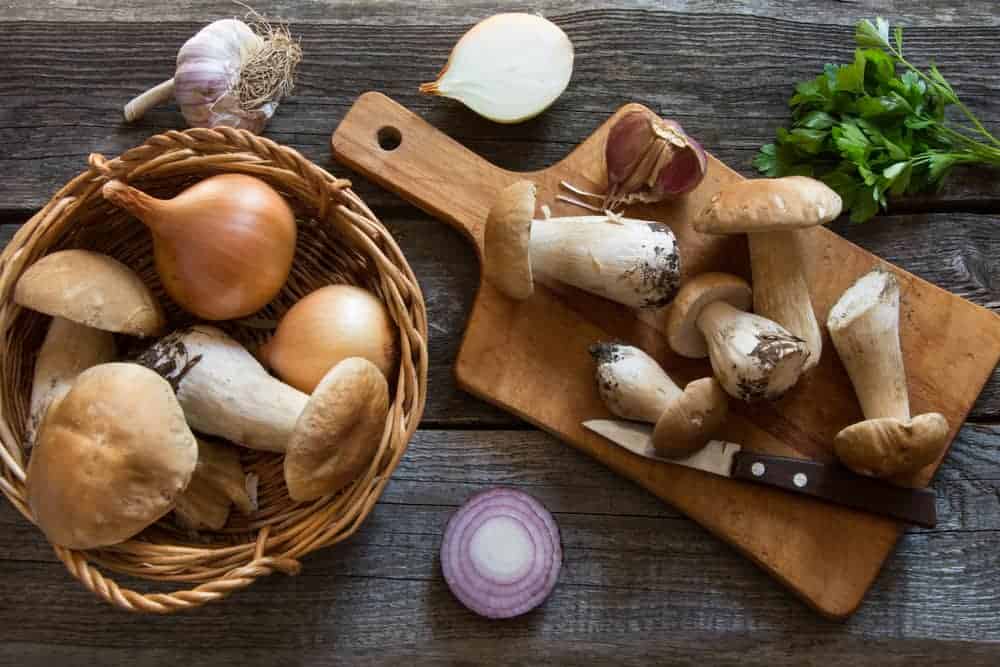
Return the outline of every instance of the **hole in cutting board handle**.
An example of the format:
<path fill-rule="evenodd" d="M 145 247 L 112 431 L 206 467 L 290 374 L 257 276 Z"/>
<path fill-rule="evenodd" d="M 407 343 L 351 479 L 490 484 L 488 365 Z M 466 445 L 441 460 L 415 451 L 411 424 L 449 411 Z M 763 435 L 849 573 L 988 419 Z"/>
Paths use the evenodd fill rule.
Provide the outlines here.
<path fill-rule="evenodd" d="M 398 128 L 391 126 L 384 126 L 378 130 L 377 135 L 378 144 L 384 151 L 392 151 L 398 148 L 402 142 L 402 137 Z"/>

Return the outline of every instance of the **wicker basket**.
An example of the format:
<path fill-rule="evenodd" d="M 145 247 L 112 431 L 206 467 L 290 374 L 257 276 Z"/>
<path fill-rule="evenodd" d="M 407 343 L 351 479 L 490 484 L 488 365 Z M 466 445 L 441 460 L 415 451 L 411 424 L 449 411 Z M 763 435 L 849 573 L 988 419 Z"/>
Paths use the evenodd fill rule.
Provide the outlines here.
<path fill-rule="evenodd" d="M 285 195 L 299 219 L 298 243 L 291 275 L 281 294 L 257 316 L 221 326 L 252 350 L 270 335 L 270 326 L 298 299 L 322 285 L 345 282 L 364 286 L 381 297 L 398 327 L 401 359 L 397 377 L 391 379 L 393 399 L 378 452 L 364 475 L 338 495 L 306 503 L 293 503 L 286 494 L 280 455 L 243 451 L 244 467 L 258 474 L 260 511 L 249 519 L 235 511 L 223 532 L 192 535 L 176 527 L 169 516 L 125 543 L 87 552 L 53 547 L 70 572 L 97 595 L 122 608 L 139 612 L 170 613 L 216 601 L 274 571 L 295 574 L 302 555 L 348 538 L 367 517 L 399 461 L 422 414 L 426 392 L 427 357 L 425 305 L 417 282 L 396 242 L 344 180 L 335 178 L 294 151 L 244 131 L 221 128 L 162 133 L 111 161 L 92 154 L 89 169 L 70 181 L 21 229 L 0 256 L 0 417 L 0 455 L 3 465 L 0 488 L 25 517 L 31 519 L 24 482 L 27 456 L 23 444 L 35 357 L 44 337 L 49 318 L 16 306 L 11 296 L 21 271 L 46 253 L 67 247 L 87 248 L 110 254 L 136 270 L 162 301 L 174 328 L 193 321 L 165 296 L 153 266 L 151 237 L 143 225 L 102 199 L 100 188 L 110 178 L 120 179 L 156 196 L 169 198 L 200 178 L 219 173 L 244 173 L 264 179 Z M 171 583 L 167 592 L 138 592 L 122 587 L 100 573 L 98 567 L 148 580 Z"/>

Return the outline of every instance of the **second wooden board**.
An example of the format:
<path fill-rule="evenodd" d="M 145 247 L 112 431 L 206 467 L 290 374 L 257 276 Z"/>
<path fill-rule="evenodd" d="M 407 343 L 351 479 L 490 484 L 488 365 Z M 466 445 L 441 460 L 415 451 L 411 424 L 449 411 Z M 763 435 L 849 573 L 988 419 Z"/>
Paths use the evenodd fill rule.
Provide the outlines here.
<path fill-rule="evenodd" d="M 663 334 L 666 312 L 639 313 L 556 283 L 542 285 L 528 301 L 514 302 L 483 281 L 476 298 L 456 364 L 456 377 L 463 388 L 550 432 L 650 490 L 734 546 L 825 615 L 844 618 L 855 610 L 899 537 L 901 526 L 890 520 L 766 488 L 636 457 L 581 427 L 581 420 L 610 416 L 597 395 L 588 348 L 594 342 L 616 338 L 642 347 L 682 381 L 710 374 L 707 362 L 684 359 L 670 352 Z M 551 206 L 553 215 L 580 213 L 555 199 L 561 180 L 600 192 L 605 188 L 603 149 L 610 123 L 637 104 L 623 107 L 564 160 L 543 171 L 519 174 L 493 166 L 380 93 L 367 93 L 359 98 L 331 138 L 335 158 L 464 232 L 482 257 L 483 223 L 499 190 L 524 177 L 538 184 L 538 203 Z M 1000 357 L 1000 317 L 881 260 L 824 228 L 815 228 L 802 232 L 807 278 L 818 319 L 823 322 L 836 299 L 855 279 L 879 263 L 898 275 L 902 293 L 902 342 L 913 412 L 939 411 L 948 418 L 954 436 Z M 753 451 L 830 461 L 833 434 L 862 417 L 852 387 L 824 332 L 824 352 L 819 364 L 788 396 L 775 403 L 736 406 L 724 437 Z M 680 246 L 684 277 L 712 270 L 749 276 L 745 236 L 719 237 L 696 233 L 690 223 L 722 185 L 743 177 L 710 156 L 708 175 L 696 190 L 675 202 L 629 209 L 629 216 L 661 221 L 673 228 Z M 918 482 L 928 482 L 939 462 L 923 471 Z"/>

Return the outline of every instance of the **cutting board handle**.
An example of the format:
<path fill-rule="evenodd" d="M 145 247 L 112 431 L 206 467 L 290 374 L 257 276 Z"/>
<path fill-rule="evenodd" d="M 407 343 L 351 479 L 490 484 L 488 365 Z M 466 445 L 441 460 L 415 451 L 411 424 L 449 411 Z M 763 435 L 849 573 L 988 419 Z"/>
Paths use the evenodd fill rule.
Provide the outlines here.
<path fill-rule="evenodd" d="M 381 93 L 368 92 L 358 98 L 332 136 L 331 147 L 337 160 L 391 191 L 396 192 L 434 217 L 445 221 L 466 234 L 481 255 L 484 222 L 495 194 L 520 177 L 490 163 L 436 129 L 416 115 Z"/>

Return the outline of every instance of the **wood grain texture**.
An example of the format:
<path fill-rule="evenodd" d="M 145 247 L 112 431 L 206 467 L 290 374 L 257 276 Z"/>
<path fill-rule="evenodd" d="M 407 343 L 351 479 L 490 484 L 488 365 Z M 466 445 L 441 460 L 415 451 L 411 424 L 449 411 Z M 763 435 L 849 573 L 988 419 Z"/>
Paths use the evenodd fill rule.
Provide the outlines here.
<path fill-rule="evenodd" d="M 581 427 L 581 421 L 608 415 L 595 389 L 588 347 L 595 342 L 618 339 L 638 345 L 681 379 L 689 380 L 712 373 L 706 361 L 695 363 L 673 354 L 666 344 L 664 311 L 637 313 L 554 282 L 536 286 L 534 296 L 521 302 L 507 298 L 488 282 L 480 285 L 456 364 L 456 375 L 462 387 L 552 433 L 653 492 L 737 548 L 823 613 L 841 618 L 853 612 L 894 544 L 898 527 L 888 520 L 714 477 L 676 466 L 650 464 Z M 561 181 L 570 181 L 597 193 L 607 189 L 603 161 L 604 137 L 616 118 L 639 106 L 623 106 L 564 160 L 542 171 L 514 173 L 489 164 L 382 94 L 365 93 L 357 101 L 330 140 L 335 157 L 463 232 L 481 256 L 484 224 L 490 205 L 505 186 L 525 177 L 538 186 L 538 205 L 551 205 L 553 217 L 578 213 L 555 198 Z M 887 264 L 901 282 L 902 345 L 914 413 L 938 410 L 948 419 L 954 436 L 1000 357 L 1000 317 Z M 833 436 L 842 428 L 862 419 L 852 387 L 829 342 L 818 366 L 779 402 L 748 405 L 735 403 L 723 437 L 756 452 L 831 461 Z M 745 236 L 714 236 L 696 233 L 690 224 L 721 186 L 742 178 L 710 155 L 707 175 L 699 187 L 678 200 L 629 210 L 631 217 L 666 222 L 677 236 L 683 277 L 714 270 L 748 274 Z M 881 261 L 823 227 L 800 230 L 799 237 L 809 291 L 820 323 L 846 288 Z M 382 150 L 376 138 L 384 127 L 392 127 L 403 137 L 398 147 Z M 927 467 L 911 483 L 924 485 L 937 466 Z"/>
<path fill-rule="evenodd" d="M 383 500 L 399 509 L 362 528 L 360 551 L 325 551 L 306 562 L 307 579 L 272 578 L 218 607 L 170 619 L 132 617 L 103 607 L 71 580 L 33 527 L 0 502 L 0 558 L 3 574 L 0 664 L 34 665 L 325 664 L 620 663 L 773 664 L 994 665 L 1000 662 L 1000 628 L 997 623 L 998 429 L 965 428 L 936 478 L 942 523 L 934 535 L 906 534 L 859 612 L 844 625 L 818 620 L 753 567 L 657 499 L 546 436 L 531 431 L 420 433 Z M 374 88 L 389 93 L 480 154 L 508 168 L 542 168 L 559 160 L 616 106 L 635 99 L 676 118 L 745 176 L 755 151 L 787 117 L 786 101 L 796 80 L 815 74 L 826 61 L 849 59 L 851 24 L 877 11 L 906 24 L 908 48 L 920 63 L 935 58 L 971 107 L 993 128 L 1000 120 L 993 59 L 1000 16 L 992 3 L 975 0 L 804 2 L 797 0 L 627 0 L 611 4 L 594 0 L 537 0 L 522 8 L 541 11 L 565 28 L 577 46 L 577 69 L 568 92 L 543 117 L 517 127 L 496 127 L 451 102 L 418 97 L 414 88 L 438 71 L 458 35 L 499 6 L 487 0 L 404 2 L 400 0 L 275 0 L 258 8 L 291 19 L 307 50 L 297 93 L 281 107 L 267 133 L 339 175 L 351 175 L 329 158 L 328 136 L 360 92 Z M 161 130 L 184 127 L 175 105 L 167 105 L 133 127 L 120 122 L 120 108 L 131 96 L 170 75 L 178 46 L 207 21 L 242 12 L 226 0 L 135 1 L 9 0 L 0 7 L 4 58 L 0 71 L 0 163 L 5 177 L 0 223 L 20 223 L 84 165 L 88 152 L 119 153 Z M 604 537 L 580 532 L 574 548 L 593 540 L 594 553 L 579 553 L 596 568 L 592 586 L 561 586 L 547 607 L 513 624 L 487 624 L 459 609 L 422 556 L 434 552 L 411 533 L 441 530 L 415 517 L 428 504 L 450 509 L 475 490 L 496 483 L 524 483 L 560 513 L 601 514 Z M 936 200 L 909 202 L 898 210 L 948 213 L 885 218 L 866 226 L 837 226 L 836 232 L 920 276 L 984 305 L 1000 303 L 996 269 L 1000 219 L 993 175 L 967 171 Z M 360 177 L 354 186 L 398 237 L 422 284 L 430 316 L 431 392 L 424 425 L 511 427 L 518 421 L 456 389 L 450 372 L 479 275 L 474 253 L 458 235 Z M 1000 379 L 996 372 L 970 416 L 1000 420 Z M 378 560 L 376 567 L 358 568 L 357 558 Z M 638 582 L 625 576 L 635 557 Z M 961 215 L 953 211 L 989 211 L 994 215 Z"/>
<path fill-rule="evenodd" d="M 937 529 L 908 531 L 859 612 L 846 623 L 831 623 L 811 614 L 747 562 L 648 493 L 539 432 L 420 431 L 370 519 L 351 541 L 307 557 L 301 576 L 268 578 L 239 596 L 193 614 L 162 618 L 136 617 L 98 604 L 64 572 L 39 534 L 6 504 L 0 507 L 0 557 L 5 561 L 0 613 L 0 664 L 117 665 L 216 664 L 244 667 L 284 664 L 396 663 L 439 664 L 465 659 L 465 664 L 666 663 L 802 665 L 851 663 L 890 665 L 932 659 L 934 664 L 994 664 L 1000 650 L 1000 596 L 994 582 L 1000 562 L 1000 519 L 994 510 L 1000 475 L 1000 428 L 964 428 L 936 482 L 942 523 Z M 564 572 L 554 594 L 540 610 L 503 624 L 475 618 L 451 597 L 440 575 L 437 555 L 444 524 L 456 507 L 475 492 L 500 484 L 514 486 L 538 497 L 556 515 L 565 549 Z M 970 503 L 962 508 L 949 502 L 954 495 Z"/>
<path fill-rule="evenodd" d="M 276 3 L 274 11 L 296 19 L 304 54 L 295 94 L 284 102 L 267 129 L 268 137 L 299 149 L 309 158 L 339 174 L 344 170 L 330 161 L 326 138 L 358 95 L 367 90 L 382 90 L 501 167 L 539 169 L 562 158 L 616 107 L 634 100 L 677 120 L 725 163 L 749 176 L 754 153 L 788 117 L 786 102 L 796 81 L 818 74 L 825 62 L 851 59 L 853 22 L 871 13 L 871 3 L 813 3 L 807 12 L 788 12 L 793 3 L 724 3 L 714 10 L 711 2 L 634 3 L 642 11 L 591 9 L 598 3 L 538 2 L 537 6 L 566 29 L 578 50 L 573 80 L 565 93 L 545 115 L 518 126 L 500 126 L 479 118 L 456 103 L 417 95 L 418 83 L 432 79 L 444 63 L 454 42 L 475 20 L 493 12 L 487 3 L 422 3 L 419 13 L 398 2 L 318 3 Z M 150 133 L 185 126 L 175 106 L 166 105 L 132 126 L 121 121 L 121 107 L 133 96 L 173 74 L 177 48 L 207 20 L 235 13 L 231 3 L 113 3 L 97 6 L 66 2 L 51 9 L 20 1 L 1 15 L 5 61 L 0 80 L 0 167 L 5 175 L 5 196 L 0 208 L 38 208 L 58 186 L 80 171 L 90 151 L 117 154 L 145 139 Z M 966 101 L 988 125 L 1000 125 L 1000 108 L 989 102 L 996 89 L 989 54 L 993 53 L 998 18 L 988 3 L 909 3 L 899 0 L 885 13 L 908 18 L 907 49 L 915 63 L 935 59 Z M 977 208 L 1000 202 L 995 180 L 958 178 L 935 204 Z M 399 201 L 363 183 L 357 191 L 373 207 Z"/>

